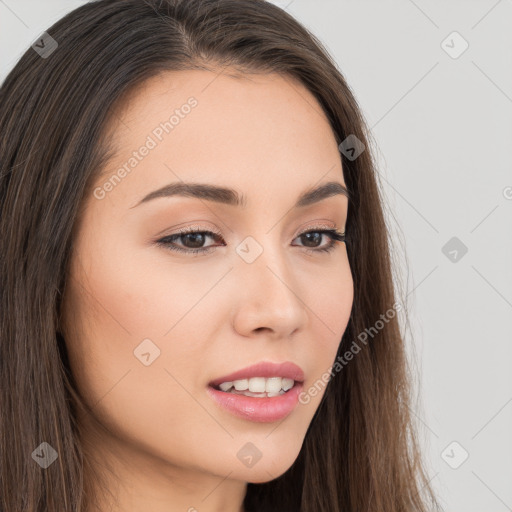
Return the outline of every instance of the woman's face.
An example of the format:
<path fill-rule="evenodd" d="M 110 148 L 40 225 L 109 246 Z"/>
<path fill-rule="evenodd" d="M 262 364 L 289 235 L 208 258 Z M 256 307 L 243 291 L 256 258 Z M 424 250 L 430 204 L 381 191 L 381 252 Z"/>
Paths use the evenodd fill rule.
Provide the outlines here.
<path fill-rule="evenodd" d="M 113 121 L 117 151 L 86 201 L 73 250 L 70 281 L 64 305 L 65 333 L 71 364 L 80 392 L 94 411 L 95 418 L 112 431 L 112 439 L 95 440 L 95 448 L 130 462 L 132 472 L 141 472 L 140 478 L 201 474 L 247 482 L 266 482 L 286 472 L 298 455 L 307 430 L 326 388 L 322 377 L 332 365 L 350 315 L 353 298 L 353 283 L 345 243 L 335 240 L 331 251 L 323 251 L 333 239 L 322 230 L 346 230 L 348 199 L 333 185 L 330 194 L 317 194 L 297 207 L 300 196 L 329 182 L 345 186 L 338 146 L 320 105 L 306 88 L 294 80 L 273 74 L 234 77 L 206 71 L 182 71 L 163 74 L 149 81 L 133 95 Z M 282 396 L 239 398 L 239 394 L 211 393 L 209 383 L 259 362 L 292 362 L 303 370 L 303 385 L 287 392 L 295 397 L 287 406 Z M 203 196 L 157 194 L 144 201 L 146 196 L 164 187 L 191 183 L 233 189 L 233 193 L 203 190 Z M 297 390 L 305 390 L 320 382 L 318 394 L 297 400 Z M 237 413 L 219 404 L 213 396 L 221 394 L 233 400 Z M 169 238 L 191 228 L 200 234 Z M 245 206 L 235 205 L 234 197 L 244 198 Z M 262 379 L 254 379 L 252 387 L 262 385 Z M 258 399 L 270 403 L 263 408 Z"/>

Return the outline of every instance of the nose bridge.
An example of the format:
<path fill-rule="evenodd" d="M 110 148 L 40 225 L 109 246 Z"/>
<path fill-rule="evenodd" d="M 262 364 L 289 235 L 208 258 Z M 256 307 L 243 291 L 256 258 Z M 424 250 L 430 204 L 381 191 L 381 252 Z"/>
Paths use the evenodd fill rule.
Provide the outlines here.
<path fill-rule="evenodd" d="M 240 296 L 238 313 L 243 316 L 249 314 L 252 329 L 266 327 L 287 336 L 305 321 L 306 315 L 304 303 L 298 296 L 296 279 L 287 260 L 287 253 L 281 242 L 277 236 L 263 235 L 257 235 L 257 237 L 247 236 L 239 245 L 236 250 L 239 259 L 236 264 L 236 276 L 243 285 L 243 290 Z"/>

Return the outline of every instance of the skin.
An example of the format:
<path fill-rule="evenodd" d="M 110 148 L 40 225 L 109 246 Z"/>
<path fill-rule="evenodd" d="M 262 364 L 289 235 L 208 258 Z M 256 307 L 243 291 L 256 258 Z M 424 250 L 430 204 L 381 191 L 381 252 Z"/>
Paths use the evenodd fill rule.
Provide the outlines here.
<path fill-rule="evenodd" d="M 80 416 L 89 461 L 106 481 L 111 494 L 98 494 L 98 510 L 133 512 L 241 512 L 247 482 L 262 483 L 281 476 L 296 459 L 326 386 L 306 404 L 299 404 L 283 421 L 260 423 L 238 418 L 218 406 L 205 392 L 209 381 L 260 361 L 294 361 L 305 373 L 304 389 L 311 387 L 332 366 L 353 303 L 353 282 L 345 244 L 338 241 L 331 252 L 305 252 L 329 244 L 328 234 L 310 245 L 299 233 L 316 227 L 346 229 L 348 198 L 339 194 L 302 209 L 292 208 L 302 191 L 333 180 L 345 185 L 336 139 L 316 99 L 298 82 L 273 73 L 234 77 L 218 71 L 186 71 L 161 73 L 129 96 L 111 124 L 118 150 L 95 185 L 102 186 L 140 147 L 155 128 L 193 95 L 199 104 L 102 199 L 87 196 L 73 246 L 69 281 L 64 302 L 64 331 L 72 369 L 80 393 L 93 410 L 93 418 Z M 165 185 L 182 180 L 232 187 L 248 197 L 245 209 L 196 198 L 173 196 L 137 204 L 145 195 Z M 206 237 L 202 245 L 217 247 L 205 255 L 178 253 L 152 242 L 190 226 L 221 232 L 222 242 Z M 263 253 L 249 265 L 234 249 L 249 235 L 263 247 Z M 148 337 L 160 350 L 160 356 L 146 367 L 133 352 Z M 249 441 L 263 454 L 260 460 L 250 468 L 241 463 L 236 454 Z M 195 248 L 194 240 L 182 238 L 174 243 L 184 248 Z M 92 420 L 109 429 L 109 433 L 101 432 Z"/>

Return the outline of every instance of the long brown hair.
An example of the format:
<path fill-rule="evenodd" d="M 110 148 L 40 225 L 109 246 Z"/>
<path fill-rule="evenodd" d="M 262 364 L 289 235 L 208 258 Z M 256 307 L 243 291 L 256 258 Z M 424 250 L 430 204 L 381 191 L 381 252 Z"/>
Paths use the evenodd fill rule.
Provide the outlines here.
<path fill-rule="evenodd" d="M 75 230 L 86 195 L 109 155 L 106 127 L 122 96 L 155 75 L 167 71 L 189 69 L 221 70 L 228 66 L 242 71 L 275 72 L 300 80 L 318 100 L 331 125 L 338 144 L 352 134 L 367 148 L 355 159 L 340 151 L 346 184 L 350 194 L 347 228 L 347 250 L 354 281 L 354 304 L 337 354 L 341 357 L 396 303 L 391 245 L 370 134 L 350 87 L 321 43 L 287 12 L 263 0 L 95 0 L 77 8 L 47 30 L 57 46 L 45 35 L 39 47 L 48 49 L 45 58 L 30 47 L 6 78 L 0 89 L 0 401 L 0 509 L 4 512 L 86 511 L 89 497 L 84 488 L 84 464 L 88 464 L 81 445 L 77 411 L 83 406 L 69 369 L 64 340 L 58 329 L 62 299 L 67 281 Z M 423 465 L 410 410 L 412 382 L 397 315 L 393 315 L 360 346 L 357 355 L 333 375 L 308 430 L 301 451 L 291 468 L 278 478 L 266 483 L 248 484 L 244 507 L 251 512 L 422 512 L 439 509 Z M 44 441 L 58 452 L 58 459 L 44 471 L 30 455 Z"/>

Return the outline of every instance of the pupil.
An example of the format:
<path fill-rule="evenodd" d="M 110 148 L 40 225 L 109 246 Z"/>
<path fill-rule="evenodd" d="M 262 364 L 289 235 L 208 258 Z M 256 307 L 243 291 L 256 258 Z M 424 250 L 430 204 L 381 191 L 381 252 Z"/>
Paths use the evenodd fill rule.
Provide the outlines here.
<path fill-rule="evenodd" d="M 203 237 L 204 239 L 204 235 L 200 233 L 190 233 L 183 236 L 188 237 L 192 237 L 193 244 L 195 239 L 196 242 L 195 245 L 191 246 L 194 248 L 201 247 L 204 242 Z"/>
<path fill-rule="evenodd" d="M 307 233 L 301 236 L 307 237 L 305 238 L 310 241 L 312 240 L 310 239 L 316 239 L 316 241 L 320 243 L 322 234 L 317 232 L 310 232 L 312 233 Z M 314 246 L 318 245 L 316 244 L 312 245 Z"/>

